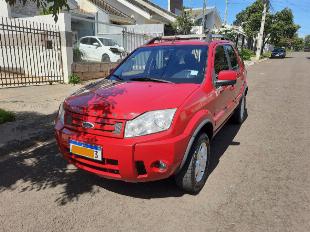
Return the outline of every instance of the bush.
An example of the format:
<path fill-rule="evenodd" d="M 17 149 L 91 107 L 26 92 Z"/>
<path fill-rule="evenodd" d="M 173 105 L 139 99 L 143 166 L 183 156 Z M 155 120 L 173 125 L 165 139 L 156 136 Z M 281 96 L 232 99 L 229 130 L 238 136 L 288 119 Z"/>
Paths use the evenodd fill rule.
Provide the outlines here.
<path fill-rule="evenodd" d="M 75 74 L 71 74 L 69 77 L 69 84 L 75 84 L 73 85 L 80 83 L 81 81 L 79 76 Z"/>
<path fill-rule="evenodd" d="M 271 56 L 271 52 L 266 52 L 261 55 L 261 59 L 266 58 L 270 58 Z"/>
<path fill-rule="evenodd" d="M 82 59 L 84 55 L 82 51 L 78 48 L 73 48 L 73 60 L 74 62 L 78 62 L 82 61 Z"/>
<path fill-rule="evenodd" d="M 240 55 L 244 61 L 249 60 L 251 60 L 251 57 L 255 56 L 255 54 L 252 50 L 248 49 L 242 49 L 244 50 L 240 51 Z"/>
<path fill-rule="evenodd" d="M 3 110 L 4 109 L 0 109 L 0 124 L 7 122 L 14 121 L 15 119 L 15 114 L 11 112 Z"/>

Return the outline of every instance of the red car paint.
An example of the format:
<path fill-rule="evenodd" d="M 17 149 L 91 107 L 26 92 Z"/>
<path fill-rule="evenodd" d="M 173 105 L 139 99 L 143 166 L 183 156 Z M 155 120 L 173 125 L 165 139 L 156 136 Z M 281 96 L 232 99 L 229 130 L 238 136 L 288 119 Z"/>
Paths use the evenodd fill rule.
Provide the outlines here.
<path fill-rule="evenodd" d="M 236 85 L 224 86 L 216 89 L 213 77 L 215 50 L 217 46 L 232 45 L 230 41 L 214 41 L 210 43 L 199 41 L 186 41 L 163 42 L 145 45 L 151 47 L 176 45 L 180 46 L 189 45 L 208 45 L 208 58 L 204 81 L 200 84 L 177 84 L 146 82 L 123 82 L 103 89 L 100 85 L 91 88 L 86 92 L 68 97 L 64 102 L 65 116 L 65 125 L 63 125 L 57 117 L 55 128 L 56 138 L 61 152 L 68 161 L 79 168 L 104 177 L 132 182 L 152 181 L 166 178 L 177 172 L 184 162 L 190 141 L 195 132 L 208 123 L 208 134 L 211 139 L 225 123 L 238 105 L 241 98 L 247 92 L 246 71 L 243 63 L 238 55 L 239 70 L 235 72 L 227 71 L 220 75 L 218 81 L 222 78 L 228 80 L 235 79 L 232 75 L 236 75 Z M 148 111 L 166 109 L 177 108 L 171 125 L 168 130 L 153 134 L 130 138 L 124 138 L 124 130 L 126 122 Z M 95 161 L 70 153 L 69 140 L 74 140 L 103 147 L 103 162 Z M 80 125 L 85 121 L 93 123 L 96 127 L 92 129 L 85 129 Z M 164 161 L 168 167 L 164 170 L 159 169 L 155 163 L 159 161 Z M 122 126 L 119 135 L 111 132 L 117 123 Z M 141 162 L 144 166 L 145 172 L 139 174 L 138 167 Z"/>

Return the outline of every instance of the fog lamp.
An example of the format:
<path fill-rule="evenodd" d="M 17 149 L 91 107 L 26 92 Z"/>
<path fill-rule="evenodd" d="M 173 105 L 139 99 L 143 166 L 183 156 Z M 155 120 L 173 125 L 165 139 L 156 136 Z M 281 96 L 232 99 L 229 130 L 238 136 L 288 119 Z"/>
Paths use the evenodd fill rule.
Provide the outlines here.
<path fill-rule="evenodd" d="M 161 171 L 163 171 L 167 169 L 167 164 L 164 162 L 160 160 L 159 161 L 155 161 L 153 164 L 153 167 L 157 168 Z"/>

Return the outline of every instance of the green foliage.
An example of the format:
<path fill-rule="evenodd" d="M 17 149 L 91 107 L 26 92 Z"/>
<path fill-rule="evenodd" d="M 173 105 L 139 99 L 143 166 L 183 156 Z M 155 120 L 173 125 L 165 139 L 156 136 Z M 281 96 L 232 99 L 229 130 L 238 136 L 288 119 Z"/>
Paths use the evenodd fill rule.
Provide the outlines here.
<path fill-rule="evenodd" d="M 253 4 L 249 6 L 244 10 L 237 14 L 236 19 L 234 23 L 235 25 L 242 26 L 244 31 L 248 37 L 256 37 L 260 29 L 261 22 L 263 9 L 263 2 L 262 0 L 258 0 L 253 3 Z M 271 21 L 271 19 L 272 15 L 268 13 L 266 17 L 266 22 L 265 27 L 268 28 Z M 268 8 L 269 10 L 269 5 Z"/>
<path fill-rule="evenodd" d="M 183 9 L 181 14 L 177 17 L 175 23 L 172 24 L 172 26 L 174 30 L 175 34 L 186 35 L 191 33 L 191 30 L 194 25 L 194 21 L 189 12 L 188 12 Z"/>
<path fill-rule="evenodd" d="M 82 59 L 84 55 L 83 53 L 79 48 L 75 47 L 74 49 L 73 47 L 73 60 L 74 62 L 78 62 L 82 61 Z"/>
<path fill-rule="evenodd" d="M 240 51 L 240 55 L 241 57 L 244 61 L 249 60 L 250 60 L 252 59 L 250 58 L 255 56 L 255 54 L 252 50 L 248 49 L 242 49 L 244 50 Z"/>
<path fill-rule="evenodd" d="M 75 75 L 74 73 L 70 75 L 69 78 L 69 84 L 75 84 L 73 85 L 80 83 L 81 82 L 80 78 L 76 73 Z"/>
<path fill-rule="evenodd" d="M 290 8 L 286 8 L 274 14 L 267 13 L 264 33 L 263 40 L 263 47 L 266 43 L 270 43 L 278 47 L 287 47 L 292 46 L 293 41 L 296 33 L 301 26 L 294 24 L 294 16 Z M 234 24 L 242 27 L 248 37 L 255 38 L 259 32 L 261 24 L 262 15 L 263 9 L 263 0 L 256 0 L 255 2 L 244 10 L 237 14 Z M 271 8 L 269 4 L 268 9 Z"/>
<path fill-rule="evenodd" d="M 310 48 L 310 35 L 307 35 L 305 38 L 304 42 L 304 46 L 307 48 Z"/>
<path fill-rule="evenodd" d="M 274 16 L 273 22 L 271 27 L 270 38 L 270 42 L 276 46 L 279 47 L 291 47 L 296 33 L 300 27 L 299 25 L 294 24 L 294 17 L 292 12 L 291 9 L 286 8 L 281 11 L 276 13 Z"/>
<path fill-rule="evenodd" d="M 271 56 L 271 52 L 266 52 L 262 54 L 260 58 L 262 59 L 265 58 L 270 58 Z"/>
<path fill-rule="evenodd" d="M 37 7 L 40 9 L 42 9 L 42 14 L 53 14 L 54 20 L 57 21 L 58 19 L 58 14 L 64 9 L 70 10 L 68 9 L 70 9 L 68 3 L 67 5 L 67 0 L 43 0 L 45 1 L 39 0 L 4 0 L 12 6 L 16 4 L 16 2 L 19 2 L 23 4 L 24 5 L 28 2 L 32 2 L 36 3 Z"/>
<path fill-rule="evenodd" d="M 46 15 L 53 14 L 52 10 L 50 9 L 42 9 L 39 14 L 42 15 Z"/>
<path fill-rule="evenodd" d="M 7 111 L 4 110 L 0 108 L 0 124 L 7 122 L 14 121 L 15 119 L 15 114 L 11 112 Z"/>

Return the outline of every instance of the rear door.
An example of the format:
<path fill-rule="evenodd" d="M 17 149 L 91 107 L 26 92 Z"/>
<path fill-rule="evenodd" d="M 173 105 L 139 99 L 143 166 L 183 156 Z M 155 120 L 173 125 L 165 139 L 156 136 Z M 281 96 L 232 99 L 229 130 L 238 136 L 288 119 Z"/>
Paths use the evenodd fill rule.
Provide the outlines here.
<path fill-rule="evenodd" d="M 232 91 L 230 90 L 230 86 L 226 86 L 216 87 L 215 83 L 216 83 L 219 73 L 224 70 L 229 70 L 230 68 L 229 64 L 228 57 L 225 50 L 224 45 L 218 45 L 215 49 L 214 63 L 213 74 L 213 78 L 214 88 L 216 88 L 216 93 L 217 97 L 215 101 L 215 108 L 214 117 L 216 128 L 217 128 L 223 124 L 226 120 L 228 116 L 229 116 L 227 111 L 228 107 L 228 106 L 232 100 Z"/>

